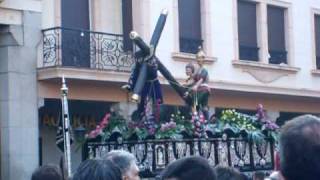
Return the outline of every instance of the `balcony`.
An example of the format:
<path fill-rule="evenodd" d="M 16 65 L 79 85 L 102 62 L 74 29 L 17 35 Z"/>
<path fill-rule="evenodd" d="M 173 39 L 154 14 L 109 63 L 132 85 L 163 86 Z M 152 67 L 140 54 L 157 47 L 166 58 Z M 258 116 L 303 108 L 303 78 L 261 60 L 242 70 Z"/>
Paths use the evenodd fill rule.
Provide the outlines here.
<path fill-rule="evenodd" d="M 134 63 L 133 52 L 132 50 L 125 51 L 124 48 L 125 47 L 123 37 L 122 35 L 75 29 L 58 27 L 42 30 L 43 36 L 43 55 L 38 69 L 59 68 L 65 68 L 93 70 L 101 70 L 117 72 L 129 72 Z"/>

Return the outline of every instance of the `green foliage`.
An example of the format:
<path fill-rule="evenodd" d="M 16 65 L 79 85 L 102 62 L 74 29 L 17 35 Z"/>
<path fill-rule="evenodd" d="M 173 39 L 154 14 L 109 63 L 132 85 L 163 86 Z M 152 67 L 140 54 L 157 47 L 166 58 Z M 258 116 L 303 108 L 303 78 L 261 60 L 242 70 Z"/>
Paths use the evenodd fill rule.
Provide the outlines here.
<path fill-rule="evenodd" d="M 248 115 L 237 112 L 233 109 L 234 110 L 224 110 L 220 119 L 220 122 L 224 124 L 228 124 L 231 126 L 232 126 L 237 129 L 242 129 L 248 131 L 248 132 L 255 131 L 258 129 L 256 122 L 256 118 L 253 117 Z"/>
<path fill-rule="evenodd" d="M 177 128 L 173 128 L 166 130 L 158 130 L 156 134 L 155 133 L 155 138 L 158 139 L 181 139 L 183 138 L 181 134 L 180 135 L 181 129 L 181 127 L 175 127 Z"/>
<path fill-rule="evenodd" d="M 275 140 L 277 140 L 277 134 L 278 134 L 276 130 L 267 129 L 265 125 L 263 120 L 257 118 L 257 116 L 252 116 L 238 112 L 233 109 L 234 110 L 224 110 L 217 125 L 215 127 L 217 132 L 227 132 L 227 133 L 236 135 L 241 134 L 245 136 L 251 141 L 255 142 L 256 143 L 261 143 L 264 138 L 269 137 Z"/>
<path fill-rule="evenodd" d="M 108 121 L 108 125 L 103 129 L 101 134 L 99 135 L 102 137 L 102 141 L 105 141 L 109 139 L 113 132 L 118 132 L 123 135 L 127 135 L 125 134 L 124 133 L 128 131 L 128 129 L 126 121 L 124 117 L 117 113 L 112 113 L 109 118 Z"/>
<path fill-rule="evenodd" d="M 248 136 L 247 136 L 249 140 L 250 140 L 256 143 L 256 144 L 260 144 L 266 137 L 265 136 L 261 131 L 257 130 L 256 131 L 248 132 Z"/>
<path fill-rule="evenodd" d="M 174 111 L 170 110 L 169 112 L 174 112 L 169 115 L 161 116 L 169 119 L 162 119 L 162 123 L 154 124 L 152 131 L 144 121 L 132 122 L 127 122 L 122 116 L 117 113 L 113 112 L 110 116 L 106 115 L 98 127 L 87 136 L 90 138 L 95 138 L 98 134 L 104 142 L 109 139 L 113 133 L 117 132 L 121 134 L 124 139 L 128 139 L 134 135 L 140 140 L 144 140 L 153 134 L 156 139 L 181 139 L 183 138 L 182 134 L 184 133 L 191 137 L 194 135 L 194 126 L 191 120 L 190 114 L 182 113 L 177 107 Z M 259 118 L 259 116 L 252 116 L 238 112 L 234 110 L 224 110 L 220 118 L 214 123 L 205 123 L 205 131 L 208 131 L 215 135 L 221 135 L 226 132 L 230 136 L 239 136 L 246 137 L 251 141 L 258 143 L 262 142 L 266 137 L 271 138 L 277 143 L 278 137 L 278 127 L 270 120 L 262 116 L 264 118 Z M 164 110 L 162 113 L 166 113 Z"/>
<path fill-rule="evenodd" d="M 142 140 L 146 139 L 149 134 L 147 129 L 145 128 L 140 128 L 136 127 L 132 129 L 131 129 L 127 135 L 127 139 L 128 138 L 134 134 L 136 134 L 138 138 L 138 140 Z"/>
<path fill-rule="evenodd" d="M 187 114 L 182 114 L 178 109 L 175 114 L 171 114 L 171 118 L 170 120 L 174 121 L 177 125 L 178 130 L 179 130 L 178 132 L 180 133 L 184 131 L 185 132 L 190 136 L 193 134 L 193 129 L 194 129 L 193 125 L 190 120 L 191 116 L 190 118 Z"/>
<path fill-rule="evenodd" d="M 155 135 L 156 139 L 183 139 L 182 132 L 184 132 L 191 136 L 193 132 L 193 126 L 190 120 L 185 118 L 185 116 L 178 110 L 173 114 L 171 114 L 170 121 L 171 122 L 162 123 L 160 127 L 157 130 Z"/>

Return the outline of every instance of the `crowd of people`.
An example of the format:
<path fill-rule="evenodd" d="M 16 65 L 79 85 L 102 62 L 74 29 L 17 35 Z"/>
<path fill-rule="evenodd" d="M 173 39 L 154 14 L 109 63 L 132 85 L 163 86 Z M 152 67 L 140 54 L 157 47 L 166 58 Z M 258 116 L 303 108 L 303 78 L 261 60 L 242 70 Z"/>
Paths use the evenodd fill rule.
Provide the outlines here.
<path fill-rule="evenodd" d="M 207 160 L 201 157 L 192 156 L 180 159 L 173 162 L 166 167 L 156 179 L 163 180 L 247 180 L 251 179 L 256 180 L 320 180 L 320 118 L 310 115 L 304 115 L 287 122 L 281 129 L 280 140 L 280 171 L 276 171 L 267 176 L 262 172 L 255 172 L 253 177 L 248 177 L 234 168 L 219 166 L 214 167 L 210 166 Z M 140 180 L 139 171 L 135 158 L 131 153 L 121 150 L 113 150 L 101 159 L 89 159 L 81 163 L 73 176 L 72 180 Z M 45 165 L 38 168 L 33 174 L 31 180 L 65 180 L 59 167 L 52 165 Z"/>

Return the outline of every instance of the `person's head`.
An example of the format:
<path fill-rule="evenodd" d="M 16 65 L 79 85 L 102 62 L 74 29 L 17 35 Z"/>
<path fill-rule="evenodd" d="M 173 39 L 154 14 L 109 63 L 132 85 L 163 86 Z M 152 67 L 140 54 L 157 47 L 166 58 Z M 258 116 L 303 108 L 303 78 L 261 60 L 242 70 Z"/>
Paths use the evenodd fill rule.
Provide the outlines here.
<path fill-rule="evenodd" d="M 284 180 L 280 172 L 278 171 L 274 171 L 274 173 L 273 171 L 267 179 L 270 180 Z"/>
<path fill-rule="evenodd" d="M 169 164 L 163 171 L 160 176 L 160 179 L 165 180 L 195 180 L 193 179 L 202 180 L 216 180 L 216 174 L 214 170 L 209 164 L 207 160 L 201 157 L 198 157 L 193 156 L 189 157 L 186 157 L 175 161 Z"/>
<path fill-rule="evenodd" d="M 139 171 L 134 155 L 129 152 L 121 150 L 114 150 L 109 152 L 108 152 L 104 158 L 110 160 L 120 168 L 123 180 L 138 180 L 140 179 L 139 175 Z"/>
<path fill-rule="evenodd" d="M 198 51 L 196 55 L 196 59 L 199 66 L 201 67 L 203 65 L 205 58 L 205 54 L 201 46 L 200 46 Z"/>
<path fill-rule="evenodd" d="M 51 165 L 43 165 L 35 170 L 32 175 L 31 180 L 63 180 L 62 176 L 61 171 L 58 167 L 59 166 Z"/>
<path fill-rule="evenodd" d="M 264 180 L 265 178 L 265 173 L 260 171 L 256 171 L 258 172 L 254 172 L 253 176 L 253 180 Z"/>
<path fill-rule="evenodd" d="M 293 119 L 285 124 L 282 129 L 280 136 L 280 169 L 282 174 L 286 180 L 300 180 L 304 179 L 313 180 L 319 179 L 320 175 L 320 121 L 317 117 L 310 115 L 304 115 Z"/>
<path fill-rule="evenodd" d="M 190 63 L 186 65 L 185 69 L 186 71 L 186 75 L 188 76 L 192 76 L 192 75 L 194 72 L 195 68 L 193 64 L 191 63 Z"/>
<path fill-rule="evenodd" d="M 73 180 L 122 180 L 121 172 L 120 169 L 109 160 L 90 160 L 83 161 L 77 169 L 73 177 Z"/>
<path fill-rule="evenodd" d="M 220 180 L 243 180 L 243 177 L 239 171 L 234 168 L 230 167 L 222 166 L 219 165 L 215 167 L 215 170 L 217 174 L 217 179 Z"/>

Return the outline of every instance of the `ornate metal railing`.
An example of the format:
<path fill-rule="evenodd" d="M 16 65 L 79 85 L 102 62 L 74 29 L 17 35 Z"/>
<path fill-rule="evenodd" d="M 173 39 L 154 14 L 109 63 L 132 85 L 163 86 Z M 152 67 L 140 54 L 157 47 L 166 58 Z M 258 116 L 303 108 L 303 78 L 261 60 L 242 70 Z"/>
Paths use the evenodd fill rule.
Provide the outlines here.
<path fill-rule="evenodd" d="M 269 59 L 269 63 L 272 64 L 278 64 L 285 63 L 286 65 L 287 61 L 287 51 L 270 50 L 269 50 L 269 55 L 270 55 Z"/>
<path fill-rule="evenodd" d="M 129 151 L 134 154 L 137 160 L 142 176 L 147 177 L 152 177 L 157 175 L 166 165 L 175 160 L 186 156 L 197 155 L 207 158 L 209 162 L 212 166 L 218 165 L 218 164 L 235 167 L 245 172 L 260 170 L 268 171 L 273 169 L 273 153 L 274 147 L 272 141 L 267 139 L 259 144 L 248 142 L 247 139 L 239 138 L 227 138 L 224 135 L 223 138 L 194 139 L 172 140 L 155 140 L 133 141 L 124 141 L 120 138 L 117 142 L 107 142 L 103 143 L 99 142 L 88 142 L 84 145 L 83 154 L 83 159 L 92 158 L 103 158 L 106 153 L 114 149 L 123 149 Z"/>
<path fill-rule="evenodd" d="M 240 60 L 245 60 L 258 61 L 259 59 L 259 49 L 258 47 L 254 47 L 241 45 L 239 47 L 239 52 Z"/>
<path fill-rule="evenodd" d="M 203 40 L 199 39 L 195 39 L 185 38 L 180 37 L 180 51 L 182 52 L 196 54 L 198 51 L 199 46 L 202 46 Z"/>
<path fill-rule="evenodd" d="M 124 51 L 123 37 L 122 35 L 112 34 L 67 28 L 57 27 L 43 30 L 43 58 L 42 67 L 62 66 L 65 67 L 75 67 L 95 69 L 121 71 L 130 71 L 134 62 L 133 53 L 132 51 Z"/>

